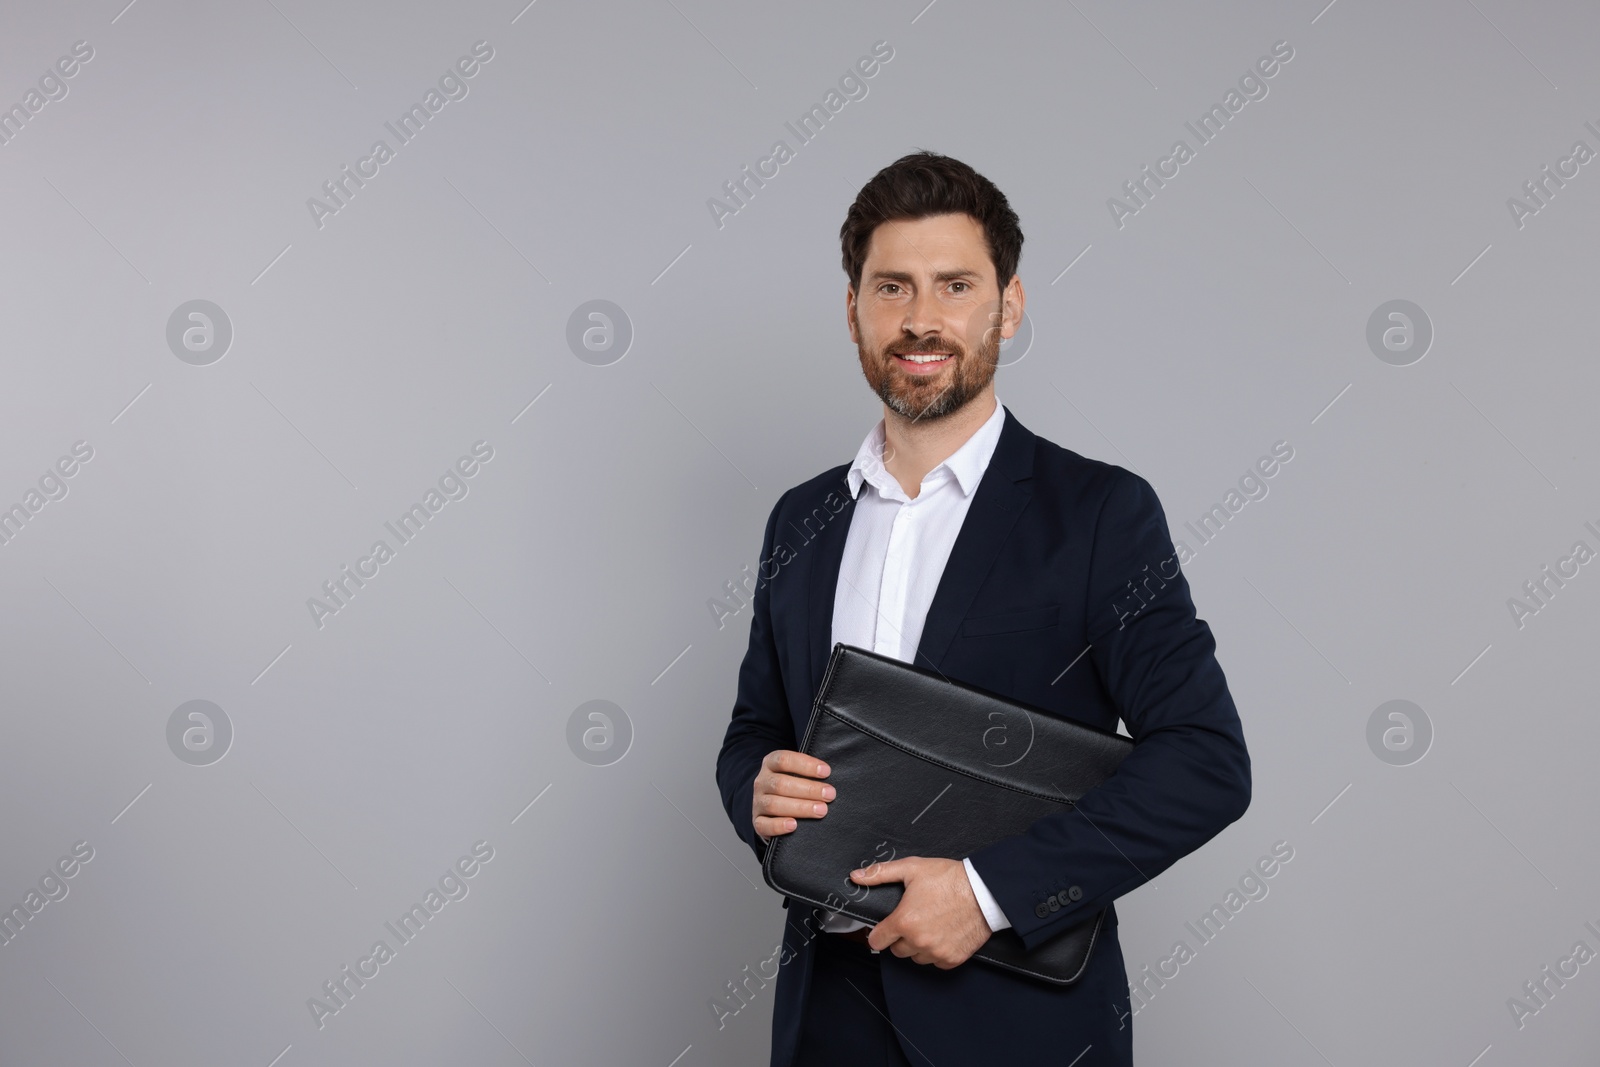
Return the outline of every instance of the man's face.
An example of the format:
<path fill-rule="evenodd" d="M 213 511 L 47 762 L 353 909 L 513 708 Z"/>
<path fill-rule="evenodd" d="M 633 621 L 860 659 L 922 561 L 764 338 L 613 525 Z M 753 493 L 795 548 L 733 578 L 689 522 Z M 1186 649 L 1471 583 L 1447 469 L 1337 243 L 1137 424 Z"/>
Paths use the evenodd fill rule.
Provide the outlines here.
<path fill-rule="evenodd" d="M 1001 340 L 1013 335 L 1021 318 L 1022 287 L 1014 277 L 1008 285 L 1004 305 L 981 226 L 968 214 L 943 214 L 915 220 L 897 220 L 881 224 L 873 231 L 862 272 L 860 293 L 847 290 L 847 312 L 852 340 L 857 344 L 863 372 L 869 384 L 891 410 L 912 420 L 932 420 L 948 415 L 985 391 L 994 378 Z"/>

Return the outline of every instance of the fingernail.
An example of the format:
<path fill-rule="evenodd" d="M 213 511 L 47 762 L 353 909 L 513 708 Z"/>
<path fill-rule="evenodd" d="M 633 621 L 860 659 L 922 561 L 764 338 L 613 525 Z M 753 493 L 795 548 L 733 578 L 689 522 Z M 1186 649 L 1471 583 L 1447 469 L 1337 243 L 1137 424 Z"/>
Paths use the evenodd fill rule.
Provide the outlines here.
<path fill-rule="evenodd" d="M 836 795 L 836 790 L 830 786 L 825 786 L 824 791 L 824 799 L 830 801 L 834 799 Z"/>
<path fill-rule="evenodd" d="M 819 816 L 826 814 L 826 804 L 818 803 L 814 805 L 814 813 Z"/>

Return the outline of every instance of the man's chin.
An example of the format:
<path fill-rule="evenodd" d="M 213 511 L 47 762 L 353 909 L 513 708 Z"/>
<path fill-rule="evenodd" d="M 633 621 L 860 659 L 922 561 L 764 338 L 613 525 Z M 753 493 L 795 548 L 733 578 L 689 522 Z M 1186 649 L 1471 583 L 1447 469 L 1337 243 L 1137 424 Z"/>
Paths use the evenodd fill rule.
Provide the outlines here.
<path fill-rule="evenodd" d="M 886 404 L 897 413 L 909 419 L 926 421 L 942 417 L 950 413 L 951 409 L 944 406 L 948 389 L 942 388 L 938 390 L 914 390 L 910 394 L 893 389 L 883 398 Z"/>

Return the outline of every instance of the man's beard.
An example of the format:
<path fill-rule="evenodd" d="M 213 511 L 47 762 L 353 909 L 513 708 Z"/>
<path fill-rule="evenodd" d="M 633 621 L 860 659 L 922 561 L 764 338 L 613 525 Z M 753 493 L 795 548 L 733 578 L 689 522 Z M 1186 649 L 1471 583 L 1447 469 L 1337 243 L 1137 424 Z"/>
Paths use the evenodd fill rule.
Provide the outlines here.
<path fill-rule="evenodd" d="M 895 341 L 876 355 L 869 355 L 864 345 L 857 344 L 863 372 L 870 386 L 891 410 L 913 421 L 931 421 L 947 416 L 960 409 L 992 383 L 998 363 L 1000 344 L 999 330 L 985 330 L 983 342 L 975 355 L 969 355 L 964 345 L 952 339 L 938 338 Z M 893 362 L 894 355 L 949 351 L 948 370 L 926 376 L 909 374 Z"/>

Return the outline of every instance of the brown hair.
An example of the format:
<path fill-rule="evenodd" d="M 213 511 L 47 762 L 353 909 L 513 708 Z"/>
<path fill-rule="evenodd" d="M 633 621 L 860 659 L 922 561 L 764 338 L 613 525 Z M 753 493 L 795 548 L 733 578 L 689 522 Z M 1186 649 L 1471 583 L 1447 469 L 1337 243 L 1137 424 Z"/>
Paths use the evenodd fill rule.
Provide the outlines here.
<path fill-rule="evenodd" d="M 841 228 L 842 262 L 853 289 L 858 289 L 870 239 L 876 228 L 884 222 L 916 219 L 945 213 L 964 213 L 975 219 L 982 228 L 999 287 L 1003 289 L 1015 274 L 1023 241 L 1018 217 L 999 188 L 970 166 L 954 158 L 927 151 L 918 151 L 902 157 L 881 170 L 861 188 Z"/>

